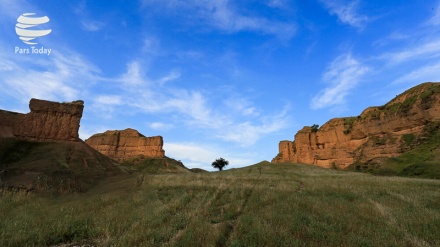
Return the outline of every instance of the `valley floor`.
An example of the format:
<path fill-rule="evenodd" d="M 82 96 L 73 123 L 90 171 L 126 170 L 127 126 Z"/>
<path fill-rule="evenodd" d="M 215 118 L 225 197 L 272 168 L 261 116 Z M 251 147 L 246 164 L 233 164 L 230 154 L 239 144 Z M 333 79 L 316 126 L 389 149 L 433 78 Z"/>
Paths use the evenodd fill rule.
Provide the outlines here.
<path fill-rule="evenodd" d="M 124 179 L 107 181 L 85 193 L 60 196 L 33 196 L 16 194 L 0 196 L 0 246 L 67 246 L 74 244 L 93 246 L 440 246 L 440 180 L 418 179 L 395 177 L 382 177 L 359 173 L 343 172 L 305 165 L 279 164 L 275 165 L 263 162 L 253 166 L 214 173 L 153 175 L 139 173 Z"/>

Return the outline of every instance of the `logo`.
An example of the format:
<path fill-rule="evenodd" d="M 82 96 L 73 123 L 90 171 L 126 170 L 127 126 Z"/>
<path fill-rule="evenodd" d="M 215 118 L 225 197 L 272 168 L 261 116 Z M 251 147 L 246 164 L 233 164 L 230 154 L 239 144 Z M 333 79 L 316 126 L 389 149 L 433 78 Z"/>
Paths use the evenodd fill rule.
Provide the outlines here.
<path fill-rule="evenodd" d="M 33 13 L 25 13 L 18 17 L 17 22 L 15 29 L 16 33 L 22 41 L 26 44 L 30 45 L 34 45 L 39 44 L 33 40 L 35 39 L 50 34 L 52 30 L 51 29 L 45 30 L 37 29 L 38 26 L 47 23 L 51 20 L 47 16 L 39 17 L 33 17 L 37 14 Z"/>

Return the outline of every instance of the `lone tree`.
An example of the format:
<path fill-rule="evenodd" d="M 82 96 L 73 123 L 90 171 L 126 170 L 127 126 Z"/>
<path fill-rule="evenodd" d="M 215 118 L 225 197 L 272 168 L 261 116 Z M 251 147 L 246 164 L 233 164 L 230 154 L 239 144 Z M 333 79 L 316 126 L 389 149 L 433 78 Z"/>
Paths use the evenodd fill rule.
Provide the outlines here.
<path fill-rule="evenodd" d="M 220 159 L 216 159 L 212 164 L 212 165 L 214 168 L 218 168 L 220 172 L 221 171 L 222 171 L 225 166 L 229 164 L 230 163 L 226 160 L 222 158 L 218 158 Z"/>

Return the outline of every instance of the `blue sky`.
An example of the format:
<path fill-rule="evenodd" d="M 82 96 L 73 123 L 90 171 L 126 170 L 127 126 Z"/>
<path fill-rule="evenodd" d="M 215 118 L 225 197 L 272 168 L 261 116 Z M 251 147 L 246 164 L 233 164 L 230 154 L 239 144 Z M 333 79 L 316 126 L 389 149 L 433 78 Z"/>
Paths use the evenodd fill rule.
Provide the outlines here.
<path fill-rule="evenodd" d="M 147 136 L 161 135 L 164 139 L 166 155 L 184 162 L 186 166 L 212 170 L 210 165 L 214 159 L 222 157 L 230 161 L 230 168 L 253 164 L 262 160 L 270 160 L 277 154 L 279 140 L 293 140 L 294 134 L 305 125 L 322 124 L 334 117 L 355 116 L 368 106 L 381 105 L 408 88 L 427 81 L 440 81 L 440 1 L 396 1 L 290 0 L 170 0 L 96 1 L 46 0 L 42 1 L 0 0 L 0 109 L 28 113 L 28 102 L 31 97 L 63 102 L 81 99 L 86 102 L 79 135 L 84 139 L 95 133 L 116 129 L 134 128 Z M 37 38 L 35 48 L 51 49 L 51 54 L 16 54 L 15 48 L 29 49 L 31 45 L 24 44 L 15 33 L 16 18 L 25 13 L 34 13 L 38 16 L 47 16 L 51 21 L 36 28 L 53 30 L 49 35 Z"/>

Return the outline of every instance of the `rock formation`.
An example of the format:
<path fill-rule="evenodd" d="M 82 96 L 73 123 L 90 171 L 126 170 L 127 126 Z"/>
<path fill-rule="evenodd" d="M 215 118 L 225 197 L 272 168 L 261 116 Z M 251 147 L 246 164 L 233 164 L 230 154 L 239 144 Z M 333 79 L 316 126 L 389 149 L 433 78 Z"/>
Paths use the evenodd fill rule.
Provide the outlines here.
<path fill-rule="evenodd" d="M 411 148 L 414 143 L 427 138 L 425 128 L 428 124 L 440 121 L 440 83 L 425 83 L 406 91 L 381 107 L 370 107 L 366 109 L 358 116 L 332 119 L 319 128 L 305 127 L 296 134 L 294 141 L 280 141 L 279 146 L 279 153 L 271 162 L 278 163 L 287 162 L 309 164 L 325 167 L 345 168 L 356 162 L 366 162 L 376 158 L 389 157 L 396 157 Z"/>
<path fill-rule="evenodd" d="M 79 137 L 78 132 L 83 110 L 83 101 L 77 101 L 70 103 L 59 103 L 42 100 L 30 99 L 30 113 L 24 114 L 0 110 L 0 195 L 5 192 L 39 192 L 50 191 L 58 193 L 68 193 L 85 191 L 107 177 L 121 175 L 125 173 L 115 161 L 98 152 L 83 142 Z"/>
<path fill-rule="evenodd" d="M 79 141 L 78 131 L 80 126 L 80 121 L 84 106 L 84 101 L 77 101 L 69 103 L 59 103 L 35 99 L 31 99 L 29 105 L 31 112 L 27 114 L 23 114 L 0 110 L 0 137 L 14 137 L 19 139 L 37 141 Z"/>
<path fill-rule="evenodd" d="M 126 129 L 124 130 L 119 130 L 107 131 L 103 133 L 95 134 L 85 141 L 89 145 L 101 153 L 116 160 L 121 161 L 140 156 L 152 158 L 165 158 L 165 151 L 162 149 L 163 145 L 163 140 L 161 136 L 150 137 L 146 137 L 138 132 L 137 130 L 131 129 Z"/>

